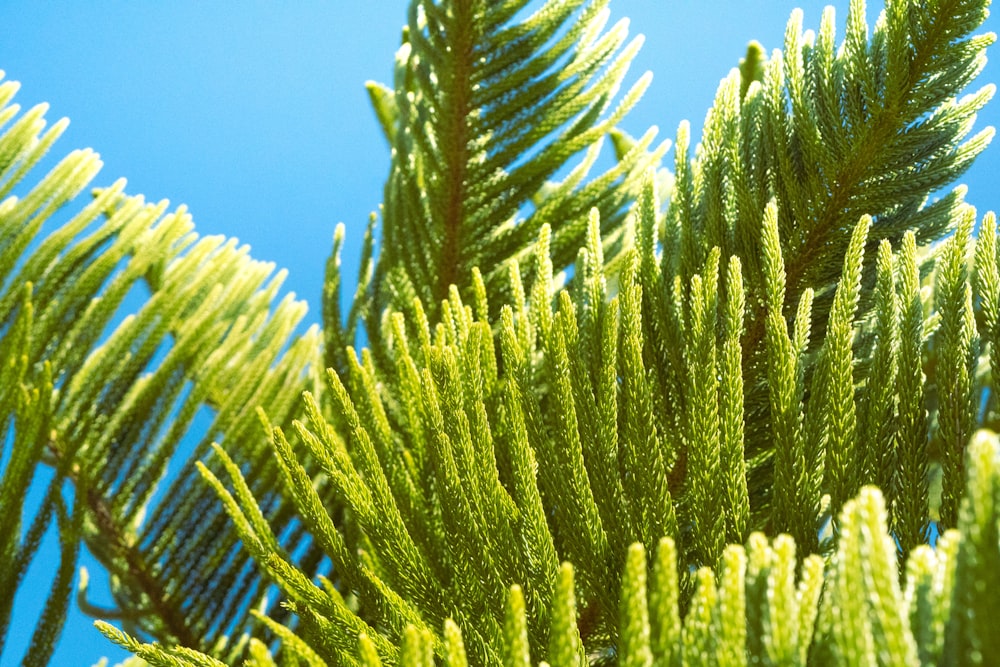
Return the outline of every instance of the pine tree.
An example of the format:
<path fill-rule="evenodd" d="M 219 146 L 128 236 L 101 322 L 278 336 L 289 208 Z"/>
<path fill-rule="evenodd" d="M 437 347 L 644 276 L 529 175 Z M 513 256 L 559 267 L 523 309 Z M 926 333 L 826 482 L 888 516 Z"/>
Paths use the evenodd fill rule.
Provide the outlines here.
<path fill-rule="evenodd" d="M 155 665 L 610 664 L 651 665 L 842 664 L 987 664 L 1000 650 L 991 622 L 1000 612 L 1000 448 L 997 427 L 1000 266 L 996 220 L 964 203 L 961 186 L 936 199 L 989 143 L 993 129 L 971 132 L 994 87 L 957 99 L 985 64 L 987 0 L 891 0 L 870 30 L 862 0 L 852 0 L 840 40 L 831 8 L 813 33 L 794 11 L 779 51 L 751 44 L 740 66 L 722 81 L 697 147 L 686 123 L 677 128 L 672 172 L 661 165 L 669 146 L 649 132 L 636 140 L 616 128 L 649 80 L 624 85 L 637 47 L 601 0 L 548 0 L 527 14 L 525 0 L 413 0 L 391 87 L 372 84 L 368 91 L 392 151 L 378 241 L 370 224 L 351 309 L 340 312 L 342 226 L 337 230 L 324 284 L 324 327 L 295 335 L 303 305 L 277 296 L 282 275 L 224 239 L 196 236 L 189 215 L 125 195 L 122 182 L 98 191 L 64 227 L 32 245 L 42 223 L 85 189 L 101 164 L 91 151 L 72 152 L 20 200 L 9 196 L 65 127 L 44 128 L 44 107 L 21 113 L 10 103 L 16 84 L 0 87 L 0 243 L 0 417 L 12 435 L 0 490 L 2 631 L 46 524 L 58 524 L 63 558 L 24 664 L 46 664 L 66 613 L 81 543 L 91 549 L 112 577 L 116 610 L 93 610 L 121 626 L 100 625 L 109 637 Z M 201 407 L 214 411 L 214 423 L 162 500 L 150 505 L 153 487 Z M 136 283 L 148 289 L 149 299 L 98 345 L 118 306 Z M 24 491 L 43 467 L 53 471 L 48 493 L 38 508 L 25 508 Z M 606 136 L 616 156 L 612 167 L 591 175 Z"/>

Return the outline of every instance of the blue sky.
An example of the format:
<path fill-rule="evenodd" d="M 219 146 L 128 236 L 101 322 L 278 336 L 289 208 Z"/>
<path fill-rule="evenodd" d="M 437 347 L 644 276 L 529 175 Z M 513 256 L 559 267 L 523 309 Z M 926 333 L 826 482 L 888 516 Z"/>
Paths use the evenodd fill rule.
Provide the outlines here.
<path fill-rule="evenodd" d="M 106 165 L 95 184 L 103 186 L 124 175 L 130 193 L 189 205 L 200 233 L 232 235 L 251 245 L 253 255 L 290 270 L 286 287 L 310 303 L 310 321 L 318 321 L 323 269 L 335 224 L 346 223 L 345 275 L 353 276 L 358 245 L 368 214 L 378 206 L 388 165 L 388 150 L 370 110 L 363 84 L 368 78 L 388 82 L 407 3 L 403 0 L 264 2 L 133 2 L 98 0 L 82 3 L 6 0 L 0 4 L 0 69 L 23 86 L 15 101 L 26 107 L 42 101 L 51 103 L 50 120 L 67 115 L 73 123 L 53 151 L 60 155 L 83 146 L 99 151 Z M 652 87 L 623 125 L 635 135 L 656 124 L 663 137 L 672 137 L 680 120 L 689 119 L 697 131 L 721 78 L 737 63 L 750 39 L 760 40 L 767 50 L 781 46 L 785 23 L 793 7 L 803 7 L 806 27 L 817 28 L 824 2 L 767 1 L 611 0 L 613 17 L 631 17 L 631 34 L 645 34 L 646 44 L 632 68 L 631 81 L 647 69 L 655 72 Z M 75 611 L 53 665 L 89 665 L 105 654 L 115 662 L 123 655 L 95 631 L 87 618 Z M 982 211 L 1000 208 L 1000 196 L 994 176 L 1000 168 L 1000 147 L 993 147 L 962 180 L 970 186 L 969 200 Z M 48 589 L 45 568 L 55 554 L 47 551 L 29 575 L 27 599 L 19 600 L 14 619 L 31 621 L 32 596 Z M 14 628 L 0 666 L 16 664 L 26 638 Z M 996 102 L 981 115 L 978 127 L 1000 124 Z M 990 64 L 980 82 L 998 82 L 998 66 Z M 848 3 L 836 1 L 840 31 Z M 868 20 L 873 23 L 879 4 L 871 3 Z M 986 29 L 997 30 L 996 19 L 990 19 Z"/>

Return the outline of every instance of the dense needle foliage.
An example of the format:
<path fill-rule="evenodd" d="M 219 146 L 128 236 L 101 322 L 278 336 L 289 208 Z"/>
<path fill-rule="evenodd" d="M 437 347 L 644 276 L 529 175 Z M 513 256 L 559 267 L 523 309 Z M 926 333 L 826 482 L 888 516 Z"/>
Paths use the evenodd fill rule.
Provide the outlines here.
<path fill-rule="evenodd" d="M 48 523 L 59 524 L 62 562 L 24 664 L 46 664 L 65 615 L 82 541 L 110 572 L 116 609 L 94 611 L 108 636 L 155 665 L 510 665 L 987 664 L 1000 648 L 990 622 L 1000 614 L 1000 463 L 997 346 L 1000 342 L 1000 257 L 995 216 L 979 217 L 953 183 L 993 136 L 972 126 L 994 87 L 957 98 L 982 69 L 993 35 L 976 35 L 990 4 L 984 0 L 890 0 L 872 28 L 861 0 L 851 0 L 842 38 L 831 7 L 814 32 L 793 11 L 781 50 L 751 44 L 741 64 L 723 80 L 696 147 L 686 123 L 677 129 L 672 169 L 662 164 L 670 144 L 615 128 L 643 92 L 648 76 L 629 84 L 628 66 L 638 47 L 602 0 L 412 0 L 392 86 L 369 84 L 371 99 L 392 151 L 378 241 L 369 224 L 352 308 L 341 313 L 340 226 L 324 285 L 324 327 L 295 336 L 303 305 L 277 297 L 281 276 L 223 239 L 197 237 L 187 216 L 124 194 L 122 182 L 98 191 L 65 226 L 34 240 L 51 213 L 80 195 L 100 166 L 96 154 L 74 151 L 20 199 L 8 196 L 62 131 L 62 123 L 44 131 L 43 107 L 20 114 L 8 81 L 0 89 L 0 261 L 0 413 L 9 451 L 0 486 L 0 628 L 5 633 L 14 596 Z M 184 438 L 200 442 L 166 494 L 152 492 Z M 40 507 L 24 507 L 24 492 L 42 465 L 54 472 Z M 137 289 L 147 295 L 140 309 L 120 320 L 120 304 Z M 590 174 L 605 143 L 614 166 Z M 195 428 L 198 414 L 212 415 L 207 431 Z"/>

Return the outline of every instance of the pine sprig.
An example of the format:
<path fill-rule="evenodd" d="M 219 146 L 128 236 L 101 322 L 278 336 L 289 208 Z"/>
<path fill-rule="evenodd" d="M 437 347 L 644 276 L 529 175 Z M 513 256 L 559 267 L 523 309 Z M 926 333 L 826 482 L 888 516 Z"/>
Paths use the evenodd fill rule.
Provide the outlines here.
<path fill-rule="evenodd" d="M 898 427 L 896 432 L 897 466 L 896 483 L 892 486 L 894 499 L 893 508 L 894 527 L 904 553 L 925 542 L 928 510 L 928 479 L 929 463 L 928 440 L 928 413 L 926 408 L 922 357 L 924 326 L 924 308 L 920 292 L 920 280 L 916 254 L 915 234 L 911 233 L 904 236 L 899 258 L 900 324 Z"/>
<path fill-rule="evenodd" d="M 964 473 L 963 452 L 974 428 L 976 393 L 974 389 L 975 368 L 978 356 L 978 339 L 972 312 L 972 296 L 967 274 L 967 253 L 972 228 L 975 222 L 974 209 L 969 208 L 960 219 L 958 229 L 942 253 L 942 268 L 936 273 L 935 290 L 935 303 L 941 314 L 941 326 L 935 337 L 935 346 L 940 345 L 940 360 L 935 377 L 938 390 L 939 414 L 939 452 L 943 473 L 943 487 L 940 513 L 943 526 L 952 527 L 956 525 Z"/>
<path fill-rule="evenodd" d="M 483 281 L 492 294 L 507 294 L 509 264 L 515 257 L 524 260 L 543 225 L 552 228 L 553 259 L 559 270 L 571 263 L 585 231 L 590 208 L 599 208 L 609 250 L 616 254 L 622 243 L 613 241 L 628 206 L 638 192 L 641 172 L 656 163 L 667 145 L 651 149 L 654 133 L 648 133 L 635 143 L 612 169 L 587 183 L 586 179 L 602 140 L 636 102 L 650 80 L 645 74 L 615 104 L 614 100 L 642 39 L 626 43 L 627 21 L 605 29 L 609 16 L 605 1 L 546 2 L 520 21 L 513 6 L 492 7 L 486 2 L 412 2 L 403 46 L 398 53 L 395 92 L 373 84 L 368 87 L 394 154 L 384 202 L 384 231 L 370 297 L 368 336 L 380 336 L 379 318 L 386 307 L 408 312 L 415 296 L 423 302 L 432 322 L 438 321 L 437 307 L 455 284 L 463 298 L 469 298 L 469 276 L 473 266 L 483 270 Z M 587 155 L 563 182 L 549 182 L 580 151 Z"/>
<path fill-rule="evenodd" d="M 264 503 L 264 513 L 281 533 L 292 518 L 286 503 L 268 491 L 277 471 L 260 446 L 267 441 L 254 431 L 253 409 L 263 406 L 278 424 L 298 411 L 297 388 L 311 383 L 310 369 L 319 366 L 319 331 L 295 334 L 305 305 L 278 293 L 284 274 L 249 258 L 245 247 L 218 237 L 199 238 L 184 207 L 168 214 L 166 201 L 155 205 L 124 194 L 124 180 L 98 190 L 84 203 L 79 196 L 101 168 L 100 158 L 90 150 L 71 152 L 19 198 L 12 195 L 67 126 L 65 119 L 46 128 L 44 104 L 21 115 L 11 102 L 17 84 L 0 83 L 1 119 L 12 123 L 0 140 L 0 347 L 13 362 L 3 370 L 0 421 L 13 429 L 10 462 L 3 474 L 4 515 L 20 516 L 20 503 L 37 472 L 47 466 L 56 472 L 36 515 L 4 525 L 5 599 L 11 601 L 47 527 L 51 526 L 61 534 L 60 566 L 53 573 L 52 595 L 26 658 L 33 664 L 45 663 L 65 617 L 81 542 L 111 572 L 112 613 L 129 630 L 212 652 L 220 637 L 245 627 L 264 587 L 251 555 L 244 550 L 213 490 L 201 483 L 194 466 L 181 464 L 205 458 L 214 438 L 232 444 L 232 455 L 254 473 L 253 496 Z M 58 209 L 76 206 L 62 227 L 38 237 Z M 178 471 L 162 494 L 154 494 L 173 456 Z M 286 532 L 288 545 L 302 544 L 302 531 Z M 141 304 L 133 313 L 123 312 L 129 294 Z M 194 419 L 209 416 L 207 431 Z M 71 485 L 72 502 L 60 495 Z"/>
<path fill-rule="evenodd" d="M 679 621 L 674 542 L 663 539 L 649 575 L 644 548 L 638 543 L 630 548 L 622 582 L 622 615 L 616 649 L 618 659 L 631 664 L 707 665 L 744 665 L 762 661 L 801 665 L 814 661 L 853 664 L 932 664 L 942 659 L 959 661 L 973 649 L 988 654 L 996 637 L 988 618 L 970 611 L 988 609 L 993 598 L 981 584 L 1000 572 L 1000 549 L 996 537 L 1000 474 L 1000 443 L 994 434 L 980 432 L 969 446 L 970 467 L 958 530 L 943 534 L 936 552 L 924 545 L 912 551 L 907 562 L 905 586 L 900 585 L 887 512 L 881 494 L 871 486 L 846 503 L 839 518 L 840 540 L 824 574 L 824 560 L 813 554 L 797 564 L 794 541 L 785 535 L 771 542 L 758 532 L 751 535 L 745 547 L 727 546 L 718 574 L 708 567 L 698 570 L 696 591 L 683 622 Z M 579 664 L 579 634 L 574 601 L 572 568 L 565 564 L 560 571 L 549 641 L 558 664 Z M 444 650 L 447 665 L 466 665 L 462 634 L 450 620 L 444 624 L 444 643 L 439 643 L 428 630 L 410 626 L 402 633 L 398 665 L 430 665 L 436 650 Z M 530 642 L 522 588 L 514 585 L 507 594 L 497 663 L 529 665 L 534 645 Z M 109 637 L 157 665 L 210 665 L 221 664 L 191 651 L 141 644 L 107 624 L 98 625 Z M 357 653 L 328 662 L 291 634 L 284 647 L 287 661 L 301 660 L 308 664 L 384 664 L 368 633 L 356 638 Z M 262 653 L 262 659 L 247 664 L 274 664 Z"/>

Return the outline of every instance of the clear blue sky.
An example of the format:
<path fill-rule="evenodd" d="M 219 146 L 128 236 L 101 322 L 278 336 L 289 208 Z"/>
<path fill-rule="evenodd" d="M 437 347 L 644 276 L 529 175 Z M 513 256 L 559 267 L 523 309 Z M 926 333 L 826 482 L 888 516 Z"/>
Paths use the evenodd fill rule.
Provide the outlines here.
<path fill-rule="evenodd" d="M 291 271 L 285 286 L 310 303 L 310 320 L 318 321 L 322 273 L 335 223 L 347 223 L 346 275 L 353 276 L 360 236 L 369 213 L 379 205 L 389 154 L 369 107 L 363 85 L 368 78 L 388 82 L 407 3 L 403 0 L 263 2 L 200 2 L 181 0 L 165 3 L 92 0 L 84 3 L 5 0 L 0 5 L 0 69 L 23 86 L 15 101 L 25 107 L 49 101 L 51 121 L 66 115 L 73 122 L 54 150 L 59 156 L 79 147 L 94 147 L 106 162 L 98 186 L 126 176 L 130 193 L 189 205 L 200 233 L 233 235 L 252 246 L 252 254 Z M 634 135 L 659 125 L 662 137 L 672 137 L 679 121 L 689 119 L 697 131 L 721 78 L 737 63 L 750 39 L 760 40 L 767 50 L 780 46 L 788 15 L 796 5 L 805 9 L 805 27 L 817 29 L 824 2 L 771 0 L 701 2 L 694 0 L 611 0 L 613 17 L 631 17 L 631 34 L 646 34 L 646 43 L 633 67 L 632 80 L 647 69 L 655 72 L 652 87 L 624 125 Z M 74 611 L 53 665 L 89 665 L 106 654 L 113 664 L 124 655 L 103 639 L 81 614 Z M 970 186 L 969 200 L 982 211 L 1000 208 L 1000 192 L 994 176 L 1000 168 L 999 145 L 987 151 L 962 180 Z M 18 600 L 14 623 L 32 621 L 34 596 L 40 602 L 48 588 L 46 570 L 57 556 L 49 542 L 46 551 L 29 575 L 28 594 Z M 14 627 L 0 667 L 17 664 L 28 637 Z M 982 114 L 978 126 L 999 125 L 997 101 Z M 998 67 L 990 64 L 980 82 L 999 82 Z M 848 1 L 836 1 L 841 32 Z M 879 3 L 871 3 L 868 20 L 873 24 Z M 995 18 L 986 27 L 997 30 Z"/>

